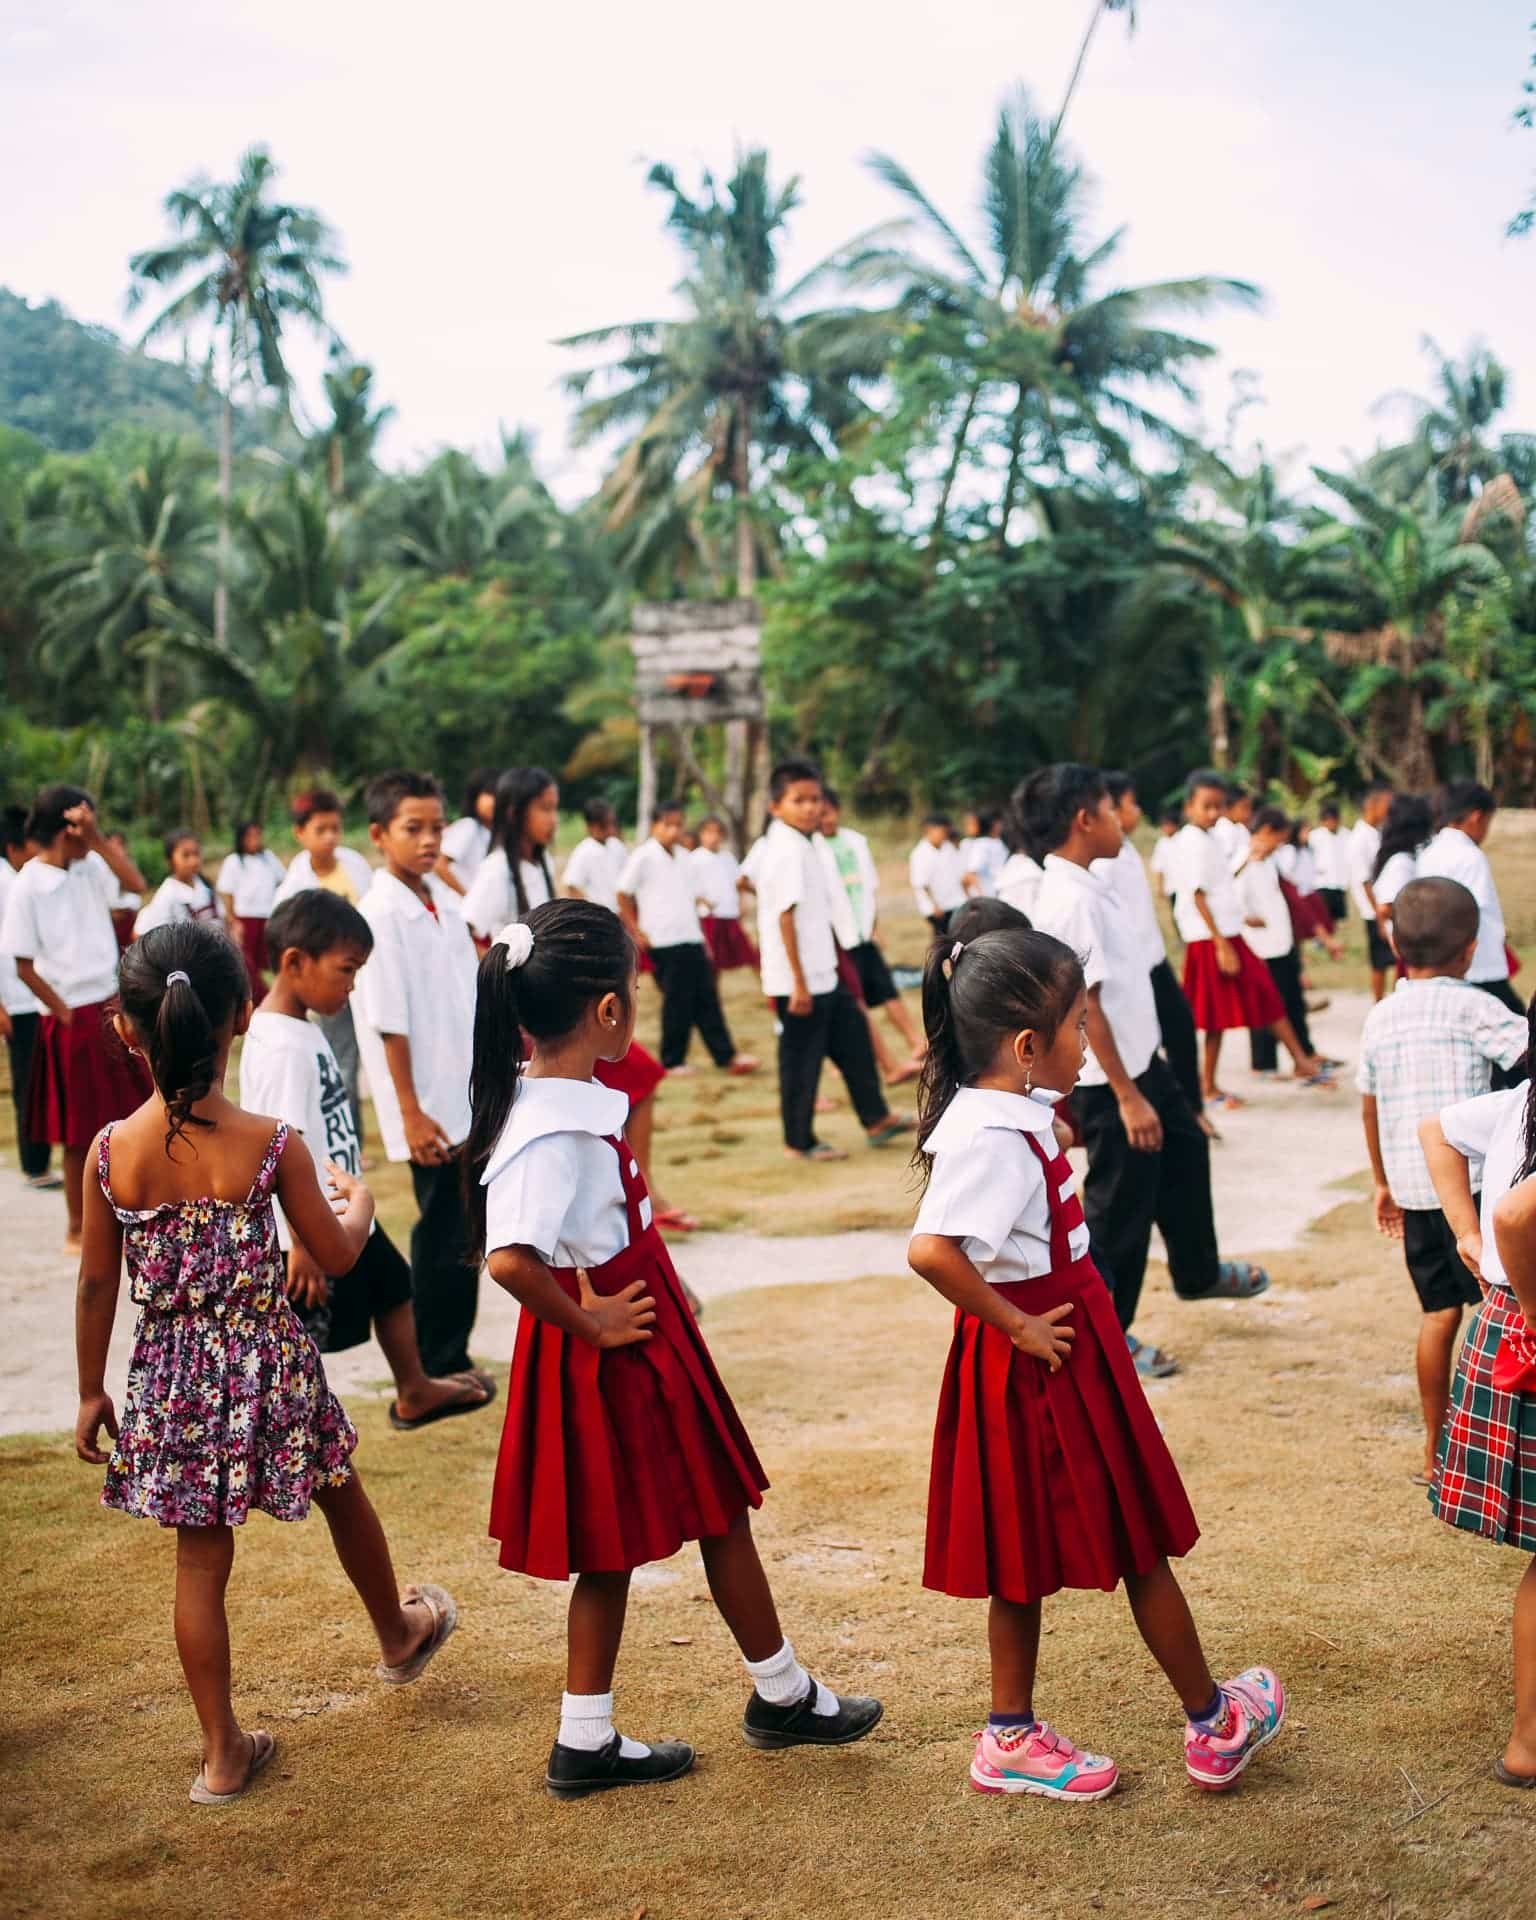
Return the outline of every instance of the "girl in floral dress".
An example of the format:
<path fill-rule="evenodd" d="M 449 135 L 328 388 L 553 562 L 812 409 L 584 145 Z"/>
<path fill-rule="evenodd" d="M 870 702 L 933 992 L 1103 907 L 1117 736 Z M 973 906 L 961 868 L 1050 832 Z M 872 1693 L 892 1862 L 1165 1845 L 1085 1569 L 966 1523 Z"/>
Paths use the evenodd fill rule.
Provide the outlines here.
<path fill-rule="evenodd" d="M 276 1749 L 268 1731 L 240 1727 L 231 1701 L 229 1636 L 224 1601 L 237 1528 L 254 1508 L 280 1520 L 303 1520 L 313 1499 L 326 1517 L 338 1557 L 369 1613 L 380 1644 L 379 1679 L 397 1685 L 416 1678 L 456 1626 L 455 1602 L 437 1585 L 397 1589 L 385 1533 L 351 1463 L 356 1432 L 326 1382 L 320 1355 L 285 1298 L 272 1206 L 274 1194 L 324 1269 L 345 1272 L 363 1248 L 374 1206 L 366 1187 L 333 1167 L 326 1172 L 338 1199 L 329 1201 L 305 1144 L 280 1123 L 241 1111 L 222 1092 L 230 1048 L 251 1017 L 248 983 L 240 954 L 218 930 L 183 921 L 150 931 L 122 956 L 117 1030 L 125 1045 L 146 1057 L 156 1091 L 135 1113 L 101 1130 L 91 1152 L 77 1308 L 78 1455 L 109 1468 L 102 1503 L 177 1529 L 175 1628 L 178 1651 L 202 1729 L 202 1766 L 189 1792 L 194 1804 L 220 1805 L 242 1794 Z M 121 1423 L 103 1383 L 124 1254 L 139 1318 Z M 115 1443 L 110 1458 L 97 1443 L 103 1425 Z"/>

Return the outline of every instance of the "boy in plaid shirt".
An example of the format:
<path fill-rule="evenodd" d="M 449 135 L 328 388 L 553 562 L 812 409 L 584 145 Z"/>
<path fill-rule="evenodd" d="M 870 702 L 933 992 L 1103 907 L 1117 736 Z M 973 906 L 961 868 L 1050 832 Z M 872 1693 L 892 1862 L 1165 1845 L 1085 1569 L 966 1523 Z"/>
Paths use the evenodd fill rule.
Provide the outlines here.
<path fill-rule="evenodd" d="M 1430 878 L 1410 882 L 1393 903 L 1392 938 L 1408 976 L 1371 1011 L 1364 1025 L 1358 1085 L 1374 1183 L 1374 1214 L 1379 1231 L 1403 1242 L 1408 1271 L 1423 1310 L 1415 1364 L 1426 1434 L 1425 1464 L 1420 1484 L 1430 1483 L 1448 1405 L 1452 1362 L 1464 1307 L 1480 1303 L 1479 1288 L 1457 1251 L 1456 1238 L 1446 1221 L 1419 1140 L 1419 1124 L 1447 1107 L 1489 1091 L 1494 1067 L 1512 1068 L 1527 1052 L 1527 1022 L 1465 980 L 1477 943 L 1479 913 L 1471 891 L 1452 879 Z"/>

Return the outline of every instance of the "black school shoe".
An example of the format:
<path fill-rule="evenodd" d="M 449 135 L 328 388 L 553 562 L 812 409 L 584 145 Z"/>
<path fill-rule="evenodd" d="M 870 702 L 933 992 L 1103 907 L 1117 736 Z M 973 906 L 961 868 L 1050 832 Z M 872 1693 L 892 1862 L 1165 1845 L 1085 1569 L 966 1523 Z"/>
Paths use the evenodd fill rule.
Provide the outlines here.
<path fill-rule="evenodd" d="M 761 1749 L 777 1749 L 803 1745 L 837 1746 L 854 1743 L 872 1731 L 883 1715 L 883 1704 L 875 1698 L 855 1696 L 837 1696 L 837 1710 L 829 1716 L 814 1712 L 815 1681 L 800 1699 L 786 1705 L 773 1705 L 754 1690 L 743 1717 L 743 1731 L 748 1744 Z"/>
<path fill-rule="evenodd" d="M 621 1756 L 621 1737 L 616 1731 L 608 1743 L 596 1752 L 573 1748 L 556 1741 L 552 1748 L 545 1779 L 546 1790 L 556 1798 L 569 1800 L 616 1788 L 660 1783 L 678 1778 L 693 1768 L 696 1756 L 693 1746 L 677 1741 L 653 1743 L 645 1756 L 633 1759 Z"/>

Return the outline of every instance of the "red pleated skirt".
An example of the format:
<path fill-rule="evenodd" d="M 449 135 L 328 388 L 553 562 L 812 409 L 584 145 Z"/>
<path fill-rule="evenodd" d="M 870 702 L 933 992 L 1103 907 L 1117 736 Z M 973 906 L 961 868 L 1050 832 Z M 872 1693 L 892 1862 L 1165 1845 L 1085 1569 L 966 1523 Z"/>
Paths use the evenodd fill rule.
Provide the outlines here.
<path fill-rule="evenodd" d="M 87 1149 L 102 1127 L 133 1112 L 153 1092 L 152 1079 L 144 1062 L 126 1050 L 110 1025 L 109 1009 L 104 1002 L 75 1008 L 68 1026 L 51 1013 L 42 1017 L 34 1059 L 28 1125 L 32 1138 L 70 1148 Z"/>
<path fill-rule="evenodd" d="M 268 964 L 266 933 L 267 929 L 267 918 L 244 917 L 241 922 L 241 946 L 253 999 L 260 1000 L 266 992 L 264 974 Z"/>
<path fill-rule="evenodd" d="M 863 983 L 857 964 L 851 953 L 839 946 L 837 950 L 837 970 L 839 980 L 862 1008 L 866 1005 Z"/>
<path fill-rule="evenodd" d="M 1334 929 L 1334 921 L 1320 893 L 1302 894 L 1292 882 L 1281 877 L 1280 885 L 1289 910 L 1293 932 L 1298 946 L 1314 937 L 1331 935 Z"/>
<path fill-rule="evenodd" d="M 1073 1301 L 1074 1348 L 1058 1372 L 1015 1348 L 1003 1333 L 959 1312 L 941 1391 L 933 1448 L 923 1585 L 957 1597 L 998 1597 L 1025 1605 L 1066 1587 L 1111 1590 L 1128 1574 L 1146 1574 L 1162 1559 L 1188 1553 L 1199 1532 L 1187 1495 L 1143 1393 L 1107 1290 L 1089 1256 L 1053 1274 L 997 1289 L 1019 1307 L 1034 1314 Z"/>
<path fill-rule="evenodd" d="M 727 918 L 704 916 L 700 921 L 702 936 L 716 972 L 737 968 L 746 968 L 756 971 L 760 964 L 760 955 L 747 933 L 739 917 Z"/>
<path fill-rule="evenodd" d="M 759 1506 L 768 1482 L 686 1302 L 660 1235 L 651 1227 L 619 1257 L 589 1272 L 595 1291 L 608 1295 L 642 1279 L 655 1300 L 657 1317 L 650 1341 L 608 1351 L 591 1348 L 525 1310 L 520 1317 L 491 1506 L 489 1533 L 500 1542 L 500 1565 L 541 1578 L 564 1580 L 574 1572 L 624 1571 L 671 1556 L 685 1541 L 723 1535 L 746 1508 Z M 578 1297 L 574 1270 L 554 1270 L 570 1297 Z"/>
<path fill-rule="evenodd" d="M 603 1085 L 626 1095 L 631 1111 L 651 1096 L 666 1077 L 666 1072 L 657 1058 L 637 1043 L 632 1042 L 629 1051 L 622 1060 L 615 1062 L 598 1061 L 594 1069 L 594 1077 Z"/>
<path fill-rule="evenodd" d="M 1241 964 L 1237 976 L 1224 975 L 1218 966 L 1214 939 L 1192 941 L 1186 948 L 1183 989 L 1190 1003 L 1196 1027 L 1205 1032 L 1220 1032 L 1238 1028 L 1265 1028 L 1285 1018 L 1284 1007 L 1266 963 L 1251 951 L 1240 935 L 1229 940 Z"/>

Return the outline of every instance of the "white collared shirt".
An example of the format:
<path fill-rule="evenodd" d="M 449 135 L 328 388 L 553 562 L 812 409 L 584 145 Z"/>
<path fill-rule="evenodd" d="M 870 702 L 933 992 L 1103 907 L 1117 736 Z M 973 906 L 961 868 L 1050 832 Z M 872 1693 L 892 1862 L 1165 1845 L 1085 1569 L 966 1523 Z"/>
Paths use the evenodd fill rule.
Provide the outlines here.
<path fill-rule="evenodd" d="M 834 930 L 832 878 L 836 866 L 819 849 L 820 835 L 807 836 L 775 818 L 765 836 L 756 878 L 762 989 L 768 998 L 788 997 L 794 990 L 794 977 L 783 938 L 781 916 L 792 909 L 800 964 L 807 988 L 813 996 L 832 992 L 837 982 L 837 944 Z"/>
<path fill-rule="evenodd" d="M 230 853 L 221 864 L 216 883 L 218 893 L 231 897 L 235 915 L 241 919 L 263 919 L 269 917 L 278 891 L 286 876 L 286 870 L 277 855 L 267 847 L 253 854 Z"/>
<path fill-rule="evenodd" d="M 695 897 L 697 883 L 686 852 L 676 846 L 669 850 L 652 836 L 635 849 L 626 862 L 619 879 L 618 891 L 633 898 L 640 927 L 654 949 L 703 943 Z"/>
<path fill-rule="evenodd" d="M 867 838 L 856 830 L 841 826 L 835 835 L 819 837 L 836 879 L 836 890 L 840 889 L 848 902 L 853 938 L 847 944 L 856 947 L 873 939 L 878 910 L 878 874 Z"/>
<path fill-rule="evenodd" d="M 990 1089 L 961 1088 L 947 1106 L 925 1146 L 932 1159 L 931 1175 L 912 1233 L 958 1238 L 967 1257 L 990 1284 L 1005 1284 L 1042 1276 L 1051 1272 L 1051 1213 L 1045 1171 L 1022 1133 L 1038 1135 L 1049 1156 L 1055 1153 L 1053 1105 L 1037 1099 Z M 1089 1235 L 1085 1225 L 1072 1230 L 1068 1247 L 1074 1261 L 1088 1253 Z"/>
<path fill-rule="evenodd" d="M 913 849 L 909 858 L 909 878 L 919 911 L 925 918 L 948 913 L 962 905 L 968 896 L 964 884 L 965 867 L 958 848 L 947 840 L 936 845 L 924 838 Z"/>
<path fill-rule="evenodd" d="M 980 881 L 979 893 L 981 897 L 997 897 L 997 883 L 999 875 L 1009 859 L 1009 852 L 1001 838 L 995 835 L 969 837 L 961 841 L 960 851 L 965 872 L 977 875 Z"/>
<path fill-rule="evenodd" d="M 1379 908 L 1391 907 L 1404 887 L 1418 877 L 1418 860 L 1416 855 L 1405 851 L 1401 851 L 1390 856 L 1373 882 L 1373 892 Z"/>
<path fill-rule="evenodd" d="M 374 933 L 374 948 L 358 975 L 352 1005 L 359 1048 L 367 1073 L 388 1158 L 399 1162 L 410 1159 L 399 1101 L 386 1059 L 383 1035 L 403 1035 L 410 1043 L 413 1081 L 420 1109 L 438 1123 L 454 1147 L 466 1140 L 470 1125 L 469 1087 L 476 995 L 477 956 L 455 894 L 432 876 L 426 880 L 437 912 L 430 912 L 413 890 L 383 869 L 359 907 Z"/>
<path fill-rule="evenodd" d="M 622 840 L 615 835 L 602 842 L 588 835 L 575 847 L 566 863 L 562 876 L 563 884 L 578 890 L 582 897 L 618 913 L 618 879 L 627 860 L 627 850 Z"/>
<path fill-rule="evenodd" d="M 336 893 L 357 907 L 371 889 L 376 871 L 362 855 L 342 844 L 335 848 L 336 866 L 323 878 L 316 876 L 308 850 L 301 849 L 291 862 L 273 903 L 274 909 L 302 891 L 318 888 Z"/>
<path fill-rule="evenodd" d="M 1158 876 L 1165 895 L 1172 895 L 1171 876 L 1175 855 L 1174 851 L 1177 834 L 1160 834 L 1148 859 L 1151 872 Z"/>
<path fill-rule="evenodd" d="M 445 829 L 441 842 L 441 853 L 452 863 L 455 876 L 467 891 L 489 852 L 491 843 L 491 831 L 475 814 L 466 814 L 458 818 Z"/>
<path fill-rule="evenodd" d="M 1195 892 L 1202 892 L 1219 934 L 1229 939 L 1241 934 L 1243 916 L 1233 875 L 1212 834 L 1188 821 L 1173 838 L 1166 877 L 1174 897 L 1174 917 L 1179 932 L 1187 945 L 1212 938 L 1211 931 L 1195 904 Z"/>
<path fill-rule="evenodd" d="M 459 904 L 460 913 L 476 933 L 487 939 L 494 939 L 506 925 L 523 917 L 517 902 L 508 856 L 504 848 L 497 848 L 487 855 Z M 528 912 L 547 902 L 553 895 L 545 867 L 537 861 L 521 860 L 519 866 Z"/>
<path fill-rule="evenodd" d="M 1308 842 L 1316 863 L 1316 883 L 1319 888 L 1334 891 L 1342 890 L 1347 883 L 1348 875 L 1344 869 L 1345 849 L 1345 836 L 1341 831 L 1319 824 L 1310 830 Z"/>
<path fill-rule="evenodd" d="M 168 876 L 136 916 L 133 931 L 136 938 L 156 928 L 186 921 L 201 921 L 223 926 L 225 918 L 222 903 L 205 878 L 200 873 L 191 883 L 184 882 L 173 876 Z"/>
<path fill-rule="evenodd" d="M 1347 861 L 1349 890 L 1357 910 L 1364 921 L 1375 922 L 1375 911 L 1364 891 L 1366 884 L 1371 883 L 1381 839 L 1381 832 L 1362 818 L 1356 822 L 1350 833 L 1345 851 Z"/>
<path fill-rule="evenodd" d="M 1443 827 L 1418 857 L 1418 877 L 1442 877 L 1457 880 L 1471 892 L 1480 910 L 1477 943 L 1467 978 L 1476 983 L 1501 981 L 1509 978 L 1504 914 L 1490 864 L 1483 849 L 1458 827 Z"/>
<path fill-rule="evenodd" d="M 352 1106 L 342 1074 L 325 1034 L 316 1021 L 257 1010 L 252 1016 L 239 1056 L 239 1100 L 243 1109 L 282 1120 L 305 1136 L 322 1190 L 326 1192 L 324 1168 L 328 1160 L 356 1178 L 361 1175 L 361 1153 Z M 280 1246 L 286 1251 L 292 1247 L 292 1236 L 279 1204 L 273 1203 Z"/>
<path fill-rule="evenodd" d="M 1266 961 L 1283 956 L 1293 950 L 1295 942 L 1289 907 L 1284 896 L 1277 859 L 1277 853 L 1261 860 L 1249 859 L 1237 877 L 1237 885 L 1244 916 L 1243 940 L 1255 954 Z M 1262 926 L 1248 925 L 1249 918 L 1260 919 Z"/>
<path fill-rule="evenodd" d="M 549 1266 L 593 1268 L 624 1251 L 630 1241 L 620 1164 L 610 1138 L 620 1135 L 629 1115 L 626 1095 L 593 1082 L 523 1075 L 504 1129 L 489 1158 L 481 1183 L 486 1189 L 486 1251 L 522 1244 L 533 1248 Z M 641 1204 L 642 1223 L 650 1225 L 651 1204 L 648 1198 Z"/>
<path fill-rule="evenodd" d="M 711 917 L 717 919 L 740 919 L 740 898 L 736 883 L 740 868 L 735 855 L 727 848 L 712 850 L 700 846 L 687 855 L 692 883 L 696 896 L 707 903 Z"/>
<path fill-rule="evenodd" d="M 1143 938 L 1110 885 L 1087 869 L 1051 853 L 1043 862 L 1043 880 L 1035 903 L 1034 926 L 1066 944 L 1082 962 L 1086 987 L 1100 989 L 1099 1001 L 1127 1074 L 1134 1080 L 1146 1071 L 1160 1043 L 1160 1031 Z M 1079 1081 L 1084 1086 L 1107 1086 L 1108 1076 L 1090 1046 Z"/>
<path fill-rule="evenodd" d="M 1481 1187 L 1480 1214 L 1482 1249 L 1479 1264 L 1484 1282 L 1490 1287 L 1509 1291 L 1509 1282 L 1498 1251 L 1494 1222 L 1495 1205 L 1514 1183 L 1523 1159 L 1525 1108 L 1529 1090 L 1525 1086 L 1490 1093 L 1444 1108 L 1438 1117 L 1447 1143 L 1469 1160 L 1472 1188 Z"/>
<path fill-rule="evenodd" d="M 0 952 L 14 960 L 30 959 L 59 998 L 71 1009 L 105 1002 L 116 993 L 119 950 L 109 908 L 119 889 L 112 869 L 93 850 L 63 869 L 33 857 L 14 875 L 0 932 Z"/>
<path fill-rule="evenodd" d="M 1091 872 L 1107 884 L 1120 902 L 1135 932 L 1149 971 L 1167 960 L 1166 947 L 1145 864 L 1133 843 L 1126 838 L 1115 860 L 1097 860 L 1092 863 Z"/>
<path fill-rule="evenodd" d="M 1215 841 L 1230 869 L 1235 873 L 1245 858 L 1252 835 L 1248 827 L 1223 815 L 1217 819 L 1210 831 L 1210 837 Z"/>
<path fill-rule="evenodd" d="M 29 1015 L 46 1013 L 46 1006 L 20 980 L 14 959 L 0 952 L 0 1006 L 10 1015 Z M 0 852 L 0 929 L 4 928 L 6 905 L 16 883 L 17 873 Z"/>
<path fill-rule="evenodd" d="M 998 899 L 1032 919 L 1034 905 L 1043 877 L 1043 869 L 1031 856 L 1021 850 L 1010 855 L 998 874 L 996 890 Z"/>

